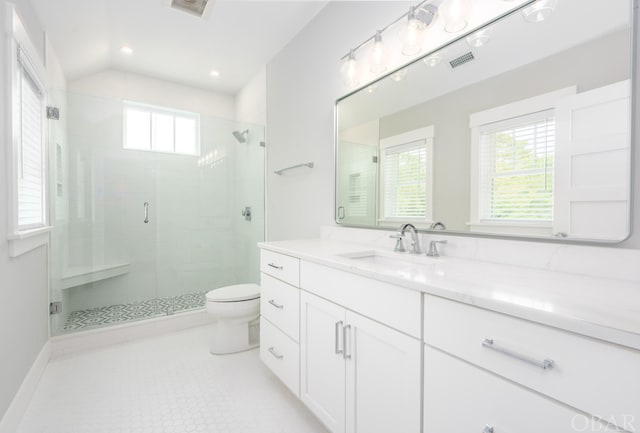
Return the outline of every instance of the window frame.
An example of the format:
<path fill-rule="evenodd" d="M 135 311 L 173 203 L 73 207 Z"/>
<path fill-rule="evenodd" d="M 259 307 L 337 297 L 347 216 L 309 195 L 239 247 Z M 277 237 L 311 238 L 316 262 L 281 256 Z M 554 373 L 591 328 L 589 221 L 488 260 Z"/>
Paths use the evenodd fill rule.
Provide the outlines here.
<path fill-rule="evenodd" d="M 487 219 L 482 218 L 483 197 L 481 171 L 480 139 L 484 129 L 491 124 L 506 122 L 514 119 L 532 115 L 546 113 L 554 109 L 557 102 L 563 98 L 577 93 L 577 86 L 571 86 L 550 92 L 471 114 L 470 119 L 471 139 L 470 212 L 470 218 L 469 225 L 473 231 L 507 232 L 511 229 L 518 228 L 525 228 L 533 234 L 547 234 L 551 229 L 553 221 L 530 221 Z"/>
<path fill-rule="evenodd" d="M 5 105 L 6 117 L 7 165 L 7 178 L 9 218 L 7 238 L 9 242 L 9 257 L 16 257 L 41 246 L 48 244 L 50 228 L 48 146 L 48 125 L 46 115 L 46 109 L 48 98 L 45 66 L 40 59 L 37 51 L 12 4 L 7 4 L 4 11 L 6 15 L 5 30 L 8 36 L 5 41 L 6 56 L 4 60 L 5 72 L 9 78 L 5 83 L 6 100 Z M 42 126 L 41 134 L 42 180 L 42 218 L 39 223 L 23 226 L 19 225 L 19 181 L 22 145 L 21 102 L 21 81 L 24 70 L 41 94 L 40 98 Z"/>
<path fill-rule="evenodd" d="M 433 187 L 434 169 L 433 158 L 434 136 L 434 125 L 429 126 L 413 130 L 389 137 L 380 140 L 380 154 L 379 161 L 380 161 L 378 197 L 378 221 L 381 223 L 412 223 L 419 227 L 428 227 L 433 221 Z M 426 165 L 427 171 L 425 180 L 426 184 L 426 206 L 424 218 L 390 217 L 385 217 L 385 180 L 384 176 L 385 170 L 385 150 L 389 148 L 412 143 L 421 140 L 425 140 L 426 156 Z"/>
<path fill-rule="evenodd" d="M 193 112 L 161 106 L 159 106 L 128 100 L 123 100 L 122 103 L 122 126 L 122 149 L 128 151 L 139 151 L 190 157 L 201 157 L 201 118 L 200 113 Z M 134 147 L 127 147 L 127 113 L 128 109 L 149 113 L 150 117 L 149 122 L 149 149 L 138 148 Z M 153 114 L 167 115 L 173 117 L 173 152 L 161 150 L 157 150 L 153 148 Z M 184 153 L 176 151 L 176 117 L 191 119 L 195 120 L 195 153 Z"/>

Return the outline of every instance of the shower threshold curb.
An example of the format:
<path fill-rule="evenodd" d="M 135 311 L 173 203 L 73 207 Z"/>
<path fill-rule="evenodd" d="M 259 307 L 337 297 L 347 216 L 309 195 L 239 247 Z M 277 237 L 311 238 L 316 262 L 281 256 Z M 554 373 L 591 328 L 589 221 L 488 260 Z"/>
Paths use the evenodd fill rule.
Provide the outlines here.
<path fill-rule="evenodd" d="M 204 307 L 199 309 L 166 316 L 152 318 L 99 328 L 83 330 L 67 334 L 51 337 L 51 360 L 75 353 L 87 351 L 149 337 L 166 334 L 212 323 L 211 318 Z"/>

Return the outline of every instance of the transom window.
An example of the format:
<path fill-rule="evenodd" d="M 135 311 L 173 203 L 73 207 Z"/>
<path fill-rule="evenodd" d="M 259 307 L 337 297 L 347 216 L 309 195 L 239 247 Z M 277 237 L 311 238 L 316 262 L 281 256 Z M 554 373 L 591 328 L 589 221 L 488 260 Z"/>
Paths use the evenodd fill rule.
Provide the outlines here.
<path fill-rule="evenodd" d="M 127 149 L 142 150 L 187 155 L 200 156 L 200 114 L 127 101 L 123 101 L 124 128 L 123 147 Z"/>

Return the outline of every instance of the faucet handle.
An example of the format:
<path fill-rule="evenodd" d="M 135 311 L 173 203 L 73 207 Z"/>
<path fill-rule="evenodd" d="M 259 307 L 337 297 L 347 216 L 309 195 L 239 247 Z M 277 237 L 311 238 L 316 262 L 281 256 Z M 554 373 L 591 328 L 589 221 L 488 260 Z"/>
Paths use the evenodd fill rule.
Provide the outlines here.
<path fill-rule="evenodd" d="M 429 248 L 427 253 L 426 255 L 430 257 L 440 257 L 440 254 L 437 247 L 438 244 L 447 244 L 447 240 L 441 240 L 437 241 L 433 240 L 429 242 Z"/>
<path fill-rule="evenodd" d="M 398 234 L 388 236 L 391 238 L 396 239 L 396 244 L 394 248 L 395 253 L 396 252 L 405 252 L 406 250 L 404 246 L 403 240 L 404 238 L 401 233 L 396 233 Z"/>

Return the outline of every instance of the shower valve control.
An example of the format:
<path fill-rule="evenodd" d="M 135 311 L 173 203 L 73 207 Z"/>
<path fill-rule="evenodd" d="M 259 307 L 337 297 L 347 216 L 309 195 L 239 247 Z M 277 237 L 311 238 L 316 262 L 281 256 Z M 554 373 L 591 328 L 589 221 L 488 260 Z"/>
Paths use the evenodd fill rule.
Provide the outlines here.
<path fill-rule="evenodd" d="M 251 221 L 251 214 L 252 216 L 251 208 L 250 206 L 246 206 L 242 212 L 242 216 L 244 216 L 246 221 Z"/>

